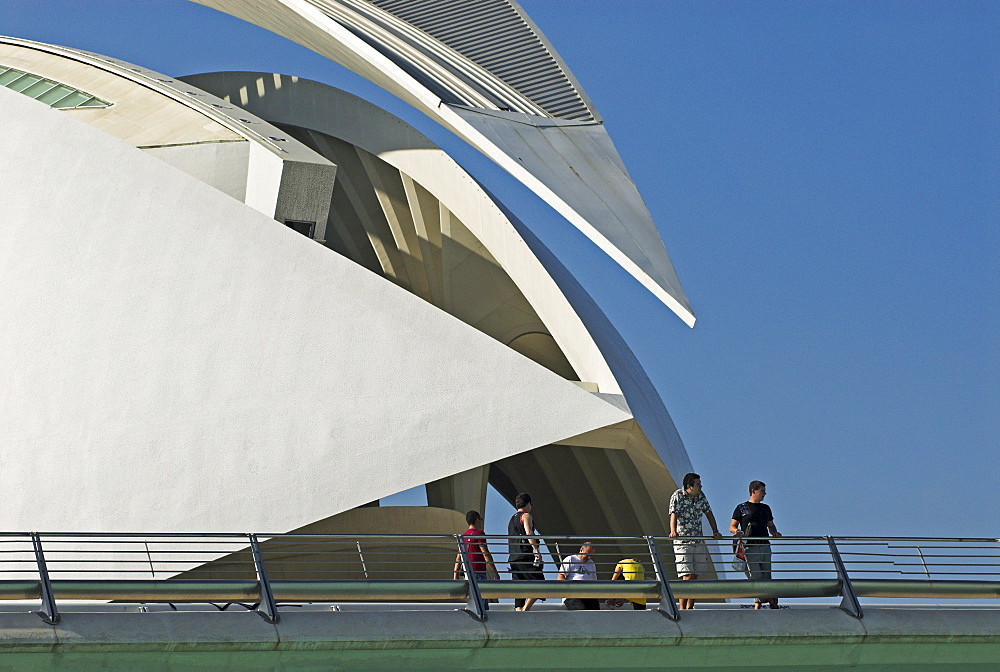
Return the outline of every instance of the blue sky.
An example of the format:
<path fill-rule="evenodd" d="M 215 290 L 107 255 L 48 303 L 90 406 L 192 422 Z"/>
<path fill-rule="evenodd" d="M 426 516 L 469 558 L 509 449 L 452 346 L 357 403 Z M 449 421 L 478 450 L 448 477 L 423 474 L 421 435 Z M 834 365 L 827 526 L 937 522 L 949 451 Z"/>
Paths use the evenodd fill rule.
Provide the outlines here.
<path fill-rule="evenodd" d="M 528 191 L 439 127 L 382 91 L 312 52 L 237 20 L 183 0 L 144 1 L 4 0 L 0 33 L 87 49 L 175 75 L 231 69 L 276 71 L 316 79 L 361 95 L 411 122 L 458 158 L 561 255 L 619 326 L 660 389 L 719 518 L 726 520 L 752 478 L 766 481 L 778 528 L 787 534 L 997 536 L 1000 430 L 1000 273 L 998 235 L 1000 170 L 1000 5 L 994 2 L 789 2 L 743 3 L 587 0 L 523 0 L 522 5 L 556 47 L 597 107 L 654 216 L 699 322 L 690 330 Z M 492 499 L 487 515 L 492 527 L 502 525 L 509 509 Z"/>

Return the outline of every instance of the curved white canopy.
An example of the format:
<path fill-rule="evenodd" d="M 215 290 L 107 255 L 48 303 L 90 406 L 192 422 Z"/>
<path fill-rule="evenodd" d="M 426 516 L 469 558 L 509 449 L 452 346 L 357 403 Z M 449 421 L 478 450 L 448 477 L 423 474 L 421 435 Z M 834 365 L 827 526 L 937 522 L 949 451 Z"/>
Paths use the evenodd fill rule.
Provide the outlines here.
<path fill-rule="evenodd" d="M 604 127 L 578 85 L 539 30 L 513 0 L 489 0 L 456 7 L 398 0 L 261 0 L 251 3 L 238 0 L 191 0 L 244 19 L 293 40 L 341 64 L 401 98 L 451 130 L 522 182 L 571 222 L 690 326 L 696 321 L 653 220 Z M 451 31 L 432 30 L 444 19 L 451 21 Z M 563 100 L 563 108 L 552 100 Z M 448 39 L 457 34 L 465 39 Z"/>

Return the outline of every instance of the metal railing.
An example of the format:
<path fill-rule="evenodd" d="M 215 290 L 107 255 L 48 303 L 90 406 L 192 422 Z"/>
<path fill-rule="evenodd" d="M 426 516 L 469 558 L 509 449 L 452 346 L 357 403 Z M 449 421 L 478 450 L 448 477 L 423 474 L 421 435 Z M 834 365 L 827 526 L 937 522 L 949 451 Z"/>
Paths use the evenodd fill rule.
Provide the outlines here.
<path fill-rule="evenodd" d="M 841 537 L 786 537 L 770 540 L 772 577 L 768 580 L 739 574 L 732 579 L 733 539 L 686 538 L 682 541 L 704 541 L 706 569 L 698 580 L 677 581 L 673 540 L 665 537 L 539 537 L 543 553 L 542 580 L 513 580 L 509 563 L 522 539 L 485 535 L 469 542 L 456 535 L 198 534 L 0 533 L 0 600 L 40 600 L 40 616 L 48 623 L 59 622 L 58 602 L 92 600 L 138 603 L 212 603 L 224 610 L 235 603 L 257 611 L 269 622 L 278 622 L 280 604 L 319 602 L 462 602 L 473 617 L 486 620 L 489 601 L 513 598 L 594 598 L 656 603 L 658 612 L 675 621 L 682 617 L 674 598 L 721 600 L 747 598 L 841 598 L 840 609 L 862 619 L 861 598 L 1000 599 L 1000 539 L 961 539 Z M 593 543 L 598 579 L 594 581 L 556 581 L 560 561 L 578 550 L 583 540 Z M 620 559 L 636 560 L 643 574 L 610 581 Z M 493 563 L 485 568 L 480 546 L 487 547 Z M 487 568 L 485 581 L 475 575 Z"/>

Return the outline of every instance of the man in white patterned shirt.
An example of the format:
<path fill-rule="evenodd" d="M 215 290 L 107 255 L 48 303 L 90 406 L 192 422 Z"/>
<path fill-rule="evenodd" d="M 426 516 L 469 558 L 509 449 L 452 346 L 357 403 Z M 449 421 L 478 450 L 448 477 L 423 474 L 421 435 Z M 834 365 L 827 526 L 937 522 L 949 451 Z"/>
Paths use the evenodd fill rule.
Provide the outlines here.
<path fill-rule="evenodd" d="M 682 488 L 672 494 L 669 505 L 670 525 L 670 537 L 674 538 L 674 551 L 678 575 L 683 580 L 695 580 L 708 569 L 708 552 L 704 541 L 695 539 L 687 540 L 682 537 L 703 537 L 702 522 L 702 515 L 708 518 L 715 539 L 722 539 L 716 520 L 706 497 L 702 491 L 700 476 L 695 473 L 688 473 L 683 477 Z M 694 599 L 680 598 L 679 609 L 692 609 L 695 603 Z"/>
<path fill-rule="evenodd" d="M 580 581 L 592 581 L 597 579 L 597 573 L 596 566 L 592 558 L 595 548 L 590 542 L 584 542 L 577 554 L 566 557 L 561 565 L 557 576 L 557 580 Z M 595 598 L 566 598 L 563 605 L 570 610 L 600 610 L 599 600 Z"/>

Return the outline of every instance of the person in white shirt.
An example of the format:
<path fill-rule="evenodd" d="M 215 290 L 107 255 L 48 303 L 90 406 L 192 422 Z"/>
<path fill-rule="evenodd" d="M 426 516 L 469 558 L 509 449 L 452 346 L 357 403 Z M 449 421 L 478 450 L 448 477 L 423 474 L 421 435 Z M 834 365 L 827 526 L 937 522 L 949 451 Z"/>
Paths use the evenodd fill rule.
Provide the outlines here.
<path fill-rule="evenodd" d="M 578 554 L 565 557 L 557 575 L 558 580 L 581 581 L 592 581 L 597 579 L 597 573 L 596 566 L 592 558 L 595 548 L 591 543 L 587 542 L 580 547 Z M 570 610 L 600 610 L 599 598 L 566 598 L 563 605 Z"/>

